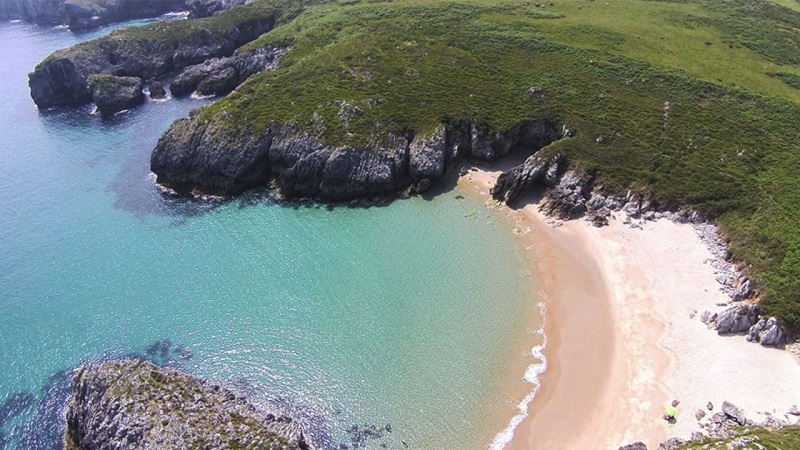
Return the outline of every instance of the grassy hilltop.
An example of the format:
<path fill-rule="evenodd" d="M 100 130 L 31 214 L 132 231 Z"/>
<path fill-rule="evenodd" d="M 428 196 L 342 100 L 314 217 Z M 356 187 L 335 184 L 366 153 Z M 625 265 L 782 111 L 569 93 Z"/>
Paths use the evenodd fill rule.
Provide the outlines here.
<path fill-rule="evenodd" d="M 731 241 L 731 251 L 762 293 L 762 306 L 791 325 L 800 327 L 800 106 L 800 4 L 795 0 L 685 0 L 681 1 L 605 0 L 368 0 L 317 1 L 258 0 L 247 8 L 281 16 L 276 28 L 239 51 L 277 44 L 294 46 L 276 71 L 254 76 L 230 96 L 202 110 L 201 120 L 223 112 L 230 127 L 264 127 L 270 120 L 300 124 L 329 144 L 358 144 L 384 132 L 430 133 L 443 121 L 471 120 L 486 128 L 502 131 L 527 118 L 552 118 L 576 132 L 575 136 L 552 144 L 542 152 L 566 154 L 572 166 L 594 179 L 596 186 L 621 195 L 631 188 L 659 204 L 675 207 L 691 207 L 715 218 Z M 118 33 L 181 32 L 190 22 Z M 344 102 L 358 109 L 345 120 L 336 120 Z"/>

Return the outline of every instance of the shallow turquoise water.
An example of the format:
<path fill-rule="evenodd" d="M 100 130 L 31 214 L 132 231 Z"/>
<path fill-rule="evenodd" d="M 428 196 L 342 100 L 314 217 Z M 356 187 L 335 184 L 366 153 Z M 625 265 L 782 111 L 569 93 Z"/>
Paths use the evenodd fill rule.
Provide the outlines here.
<path fill-rule="evenodd" d="M 510 228 L 481 204 L 450 191 L 429 200 L 417 198 L 370 208 L 277 206 L 265 195 L 250 195 L 218 206 L 165 198 L 157 192 L 149 172 L 149 152 L 166 126 L 203 102 L 192 100 L 153 102 L 106 123 L 86 110 L 39 113 L 28 96 L 26 73 L 49 52 L 90 36 L 19 24 L 1 24 L 0 33 L 0 273 L 0 448 L 54 448 L 58 439 L 69 371 L 82 362 L 133 353 L 177 366 L 247 393 L 258 401 L 301 419 L 318 448 L 380 448 L 486 448 L 514 411 L 522 375 L 507 369 L 527 363 L 522 340 L 529 336 L 534 305 L 532 279 Z M 362 430 L 378 431 L 368 440 Z"/>

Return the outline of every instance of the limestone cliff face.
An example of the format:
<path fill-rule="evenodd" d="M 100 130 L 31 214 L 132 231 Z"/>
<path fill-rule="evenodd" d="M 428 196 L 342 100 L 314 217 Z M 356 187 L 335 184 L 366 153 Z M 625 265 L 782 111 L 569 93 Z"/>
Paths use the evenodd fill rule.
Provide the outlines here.
<path fill-rule="evenodd" d="M 220 449 L 230 448 L 255 450 L 268 449 L 302 450 L 309 449 L 300 426 L 287 417 L 276 417 L 258 409 L 242 398 L 225 389 L 176 370 L 159 368 L 148 362 L 124 360 L 82 366 L 74 374 L 72 385 L 73 390 L 66 412 L 65 450 L 118 450 L 157 449 L 164 450 L 197 448 Z"/>
<path fill-rule="evenodd" d="M 234 7 L 247 3 L 249 0 L 189 0 L 190 18 L 198 18 L 212 16 L 228 10 Z"/>
<path fill-rule="evenodd" d="M 0 20 L 20 19 L 43 24 L 58 24 L 63 23 L 60 8 L 65 0 L 4 0 L 0 2 Z"/>
<path fill-rule="evenodd" d="M 421 191 L 442 178 L 451 162 L 460 157 L 474 157 L 489 161 L 502 157 L 516 146 L 539 148 L 557 139 L 559 135 L 556 125 L 548 120 L 528 121 L 502 133 L 483 133 L 471 124 L 438 127 L 431 135 L 408 136 L 391 134 L 361 147 L 335 147 L 323 145 L 319 140 L 295 126 L 270 123 L 261 130 L 234 127 L 224 111 L 205 120 L 199 115 L 178 121 L 162 136 L 151 157 L 151 170 L 158 176 L 158 182 L 180 193 L 200 192 L 229 195 L 274 181 L 281 194 L 289 199 L 298 197 L 337 201 L 395 193 L 411 187 Z"/>
<path fill-rule="evenodd" d="M 223 32 L 213 33 L 201 26 L 193 27 L 189 33 L 179 39 L 153 38 L 141 35 L 131 36 L 115 34 L 67 49 L 55 52 L 38 65 L 29 76 L 29 84 L 32 98 L 39 108 L 80 105 L 90 102 L 92 97 L 88 84 L 89 76 L 97 74 L 151 78 L 204 61 L 211 58 L 231 55 L 240 46 L 253 40 L 274 27 L 275 21 L 273 17 L 258 16 L 231 25 Z"/>
<path fill-rule="evenodd" d="M 73 31 L 92 29 L 112 23 L 130 20 L 155 17 L 169 12 L 184 11 L 188 8 L 186 0 L 107 0 L 103 1 L 87 0 L 65 0 L 60 8 L 61 23 L 67 24 Z"/>
<path fill-rule="evenodd" d="M 155 17 L 170 12 L 189 10 L 189 5 L 186 0 L 3 0 L 0 4 L 0 20 L 19 19 L 41 24 L 67 24 L 74 32 L 94 28 L 112 23 L 135 19 Z"/>

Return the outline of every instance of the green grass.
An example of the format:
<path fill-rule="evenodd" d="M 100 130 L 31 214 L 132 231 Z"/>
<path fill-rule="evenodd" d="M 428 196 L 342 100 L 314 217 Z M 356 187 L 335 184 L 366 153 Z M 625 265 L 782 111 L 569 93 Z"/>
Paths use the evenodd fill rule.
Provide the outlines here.
<path fill-rule="evenodd" d="M 777 431 L 758 427 L 747 428 L 740 431 L 737 437 L 714 441 L 709 440 L 704 442 L 687 444 L 679 447 L 678 450 L 726 450 L 732 448 L 757 450 L 765 448 L 771 450 L 793 450 L 800 449 L 800 427 L 792 426 Z"/>
<path fill-rule="evenodd" d="M 273 14 L 280 26 L 239 51 L 275 44 L 293 45 L 276 71 L 256 75 L 228 97 L 204 109 L 197 120 L 206 120 L 224 110 L 231 127 L 262 128 L 271 121 L 301 124 L 329 144 L 360 144 L 386 132 L 429 133 L 443 122 L 473 121 L 488 129 L 504 130 L 527 118 L 552 118 L 578 132 L 542 151 L 566 153 L 573 167 L 592 177 L 607 191 L 623 195 L 631 187 L 661 205 L 694 208 L 715 219 L 731 241 L 731 253 L 757 285 L 765 310 L 800 328 L 800 208 L 800 12 L 765 0 L 556 0 L 537 3 L 526 0 L 345 0 L 301 3 L 284 0 L 258 0 L 247 7 L 210 19 L 159 24 L 115 33 L 111 38 L 146 36 L 178 36 L 200 26 L 220 31 L 255 14 Z M 345 101 L 365 111 L 346 126 L 337 121 L 338 101 Z M 665 101 L 671 105 L 668 120 L 664 120 Z M 542 95 L 529 93 L 532 86 L 542 87 Z"/>

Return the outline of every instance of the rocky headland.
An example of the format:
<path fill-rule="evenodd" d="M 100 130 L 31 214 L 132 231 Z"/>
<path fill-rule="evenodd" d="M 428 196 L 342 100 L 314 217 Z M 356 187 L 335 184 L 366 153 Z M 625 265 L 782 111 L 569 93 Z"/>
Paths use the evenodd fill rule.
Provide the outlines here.
<path fill-rule="evenodd" d="M 284 198 L 311 198 L 328 201 L 343 201 L 372 196 L 391 195 L 411 189 L 420 193 L 439 181 L 465 157 L 489 162 L 499 159 L 518 147 L 538 149 L 558 139 L 561 135 L 556 123 L 548 120 L 525 121 L 504 132 L 485 131 L 470 123 L 442 125 L 428 134 L 389 134 L 361 146 L 330 146 L 298 126 L 269 123 L 262 129 L 239 129 L 232 125 L 224 111 L 209 118 L 199 112 L 188 118 L 177 121 L 161 138 L 152 155 L 150 168 L 157 176 L 160 184 L 182 194 L 196 192 L 229 195 L 273 182 Z"/>
<path fill-rule="evenodd" d="M 290 418 L 264 412 L 225 388 L 209 383 L 177 370 L 160 368 L 151 363 L 132 360 L 120 360 L 85 365 L 75 371 L 72 382 L 72 392 L 66 411 L 66 428 L 64 440 L 66 450 L 112 450 L 157 448 L 162 450 L 195 448 L 232 449 L 308 449 L 301 427 Z"/>
<path fill-rule="evenodd" d="M 97 99 L 97 83 L 90 82 L 92 77 L 103 75 L 102 98 L 122 100 L 99 108 L 106 111 L 126 109 L 137 102 L 125 91 L 131 85 L 122 82 L 122 78 L 139 78 L 142 82 L 210 60 L 203 69 L 193 68 L 181 78 L 183 87 L 194 82 L 193 88 L 200 87 L 216 94 L 227 93 L 255 72 L 273 68 L 284 49 L 267 49 L 248 53 L 229 58 L 239 47 L 255 39 L 275 26 L 277 18 L 274 9 L 244 6 L 242 11 L 232 11 L 214 17 L 133 28 L 117 31 L 108 36 L 55 52 L 39 64 L 29 76 L 30 95 L 40 109 L 58 106 L 76 106 L 85 104 Z M 110 84 L 108 76 L 118 77 Z M 116 86 L 120 92 L 114 92 Z"/>
<path fill-rule="evenodd" d="M 83 31 L 114 23 L 137 19 L 151 18 L 173 12 L 189 12 L 190 18 L 201 18 L 218 14 L 245 3 L 245 0 L 6 0 L 0 3 L 0 20 L 12 20 L 17 19 L 45 25 L 67 25 L 72 31 Z"/>

